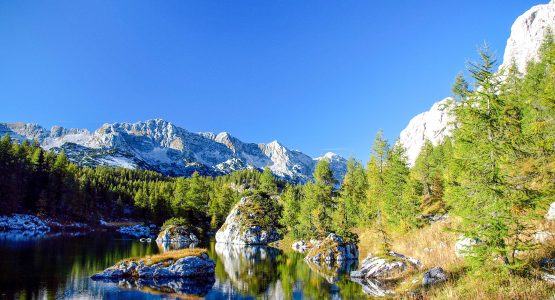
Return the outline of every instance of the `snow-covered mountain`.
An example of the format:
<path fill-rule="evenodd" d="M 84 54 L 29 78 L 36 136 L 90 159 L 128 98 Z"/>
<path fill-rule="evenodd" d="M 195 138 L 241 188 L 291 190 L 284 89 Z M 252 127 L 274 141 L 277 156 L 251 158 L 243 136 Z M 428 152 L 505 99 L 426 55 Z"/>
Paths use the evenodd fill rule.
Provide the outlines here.
<path fill-rule="evenodd" d="M 537 59 L 541 45 L 546 34 L 550 30 L 555 33 L 555 0 L 551 0 L 548 4 L 536 5 L 517 18 L 513 24 L 511 29 L 511 33 L 508 39 L 503 59 L 503 63 L 500 68 L 508 67 L 514 61 L 521 72 L 525 70 L 526 62 L 532 59 Z M 422 146 L 427 138 L 435 145 L 442 141 L 444 137 L 451 135 L 453 118 L 449 115 L 449 107 L 448 102 L 452 102 L 451 98 L 446 98 L 433 104 L 430 110 L 422 113 L 414 117 L 400 134 L 399 140 L 406 149 L 410 165 L 413 165 L 420 152 Z"/>
<path fill-rule="evenodd" d="M 227 174 L 233 171 L 252 168 L 261 169 L 269 167 L 276 176 L 295 182 L 305 182 L 310 179 L 317 161 L 324 159 L 329 161 L 336 179 L 341 180 L 346 172 L 346 160 L 337 154 L 329 153 L 314 159 L 299 151 L 289 149 L 276 141 L 266 144 L 245 143 L 225 132 L 217 134 L 211 133 L 193 133 L 160 119 L 155 119 L 142 122 L 105 124 L 93 132 L 83 129 L 71 129 L 55 126 L 48 130 L 36 124 L 20 123 L 0 123 L 0 135 L 7 133 L 13 138 L 20 140 L 36 140 L 45 149 L 58 152 L 63 149 L 72 162 L 85 166 L 106 166 L 130 168 L 138 168 L 156 171 L 171 176 L 189 176 L 196 171 L 204 175 L 216 175 Z"/>

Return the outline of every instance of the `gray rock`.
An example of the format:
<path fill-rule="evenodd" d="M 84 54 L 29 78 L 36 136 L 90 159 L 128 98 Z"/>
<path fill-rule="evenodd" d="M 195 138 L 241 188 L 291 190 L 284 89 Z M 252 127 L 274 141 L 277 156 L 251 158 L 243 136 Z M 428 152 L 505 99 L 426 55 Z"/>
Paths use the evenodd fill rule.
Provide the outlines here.
<path fill-rule="evenodd" d="M 331 233 L 324 239 L 320 241 L 311 241 L 311 246 L 306 246 L 309 250 L 305 259 L 306 261 L 320 265 L 322 262 L 329 266 L 337 265 L 340 266 L 344 264 L 344 262 L 358 259 L 358 248 L 353 244 L 343 242 L 343 238 L 335 234 Z"/>
<path fill-rule="evenodd" d="M 444 282 L 448 279 L 447 275 L 441 267 L 434 267 L 425 273 L 422 280 L 422 285 L 427 286 L 437 284 L 443 282 Z"/>
<path fill-rule="evenodd" d="M 146 225 L 136 224 L 138 225 L 131 226 L 127 226 L 118 228 L 117 231 L 123 234 L 131 236 L 138 238 L 144 237 L 148 237 L 151 235 L 150 228 L 150 227 Z"/>
<path fill-rule="evenodd" d="M 364 293 L 373 297 L 383 297 L 390 296 L 394 294 L 394 292 L 386 287 L 382 282 L 375 280 L 371 279 L 353 278 L 351 280 L 356 283 L 357 283 L 362 286 L 362 290 Z"/>
<path fill-rule="evenodd" d="M 215 264 L 205 253 L 199 257 L 193 256 L 184 257 L 175 261 L 167 261 L 163 263 L 158 263 L 151 266 L 146 266 L 142 263 L 133 262 L 125 262 L 115 266 L 113 266 L 91 277 L 93 279 L 115 279 L 131 277 L 134 278 L 174 278 L 195 277 L 212 276 L 215 272 Z"/>
<path fill-rule="evenodd" d="M 255 201 L 254 197 L 259 197 L 257 196 L 251 196 L 249 197 L 243 197 L 232 210 L 227 217 L 225 222 L 217 232 L 215 238 L 218 243 L 223 243 L 243 245 L 267 245 L 267 244 L 278 240 L 281 238 L 277 231 L 277 229 L 272 227 L 268 228 L 263 228 L 257 224 L 258 216 L 254 216 L 252 212 L 247 212 L 247 207 L 249 207 L 252 201 Z"/>
<path fill-rule="evenodd" d="M 351 278 L 363 278 L 386 279 L 394 278 L 398 276 L 411 268 L 418 269 L 422 267 L 422 263 L 414 258 L 409 257 L 390 251 L 389 256 L 385 257 L 374 256 L 370 255 L 362 261 L 360 269 L 350 273 Z"/>
<path fill-rule="evenodd" d="M 545 231 L 539 231 L 535 233 L 534 233 L 533 237 L 535 242 L 540 243 L 544 243 L 551 239 L 553 239 L 553 234 L 549 232 Z"/>

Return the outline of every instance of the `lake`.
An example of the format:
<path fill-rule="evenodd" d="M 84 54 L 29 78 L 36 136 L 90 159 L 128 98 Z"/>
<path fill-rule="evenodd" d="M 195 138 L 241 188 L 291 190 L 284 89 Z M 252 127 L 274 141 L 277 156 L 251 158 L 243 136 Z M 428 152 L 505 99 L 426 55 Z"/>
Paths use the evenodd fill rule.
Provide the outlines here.
<path fill-rule="evenodd" d="M 350 281 L 347 270 L 338 273 L 311 265 L 305 262 L 301 254 L 269 247 L 240 247 L 210 242 L 203 245 L 209 249 L 208 254 L 216 263 L 215 281 L 199 283 L 183 280 L 171 282 L 169 286 L 176 286 L 181 292 L 171 294 L 148 286 L 137 287 L 127 282 L 102 282 L 90 280 L 89 276 L 110 266 L 124 258 L 142 256 L 161 252 L 156 243 L 143 243 L 135 239 L 127 239 L 118 234 L 104 233 L 92 233 L 80 236 L 61 235 L 35 239 L 22 239 L 16 240 L 0 236 L 0 299 L 81 299 L 200 299 L 289 299 L 357 299 L 366 298 L 361 285 Z M 356 268 L 356 262 L 347 268 Z M 200 297 L 188 295 L 191 291 Z"/>

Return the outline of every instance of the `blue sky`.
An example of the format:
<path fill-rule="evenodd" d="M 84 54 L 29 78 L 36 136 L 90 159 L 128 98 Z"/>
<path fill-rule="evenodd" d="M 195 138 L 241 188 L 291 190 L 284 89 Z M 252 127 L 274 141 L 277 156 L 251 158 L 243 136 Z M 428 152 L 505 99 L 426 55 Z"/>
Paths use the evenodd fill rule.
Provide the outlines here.
<path fill-rule="evenodd" d="M 301 150 L 313 156 L 332 151 L 366 161 L 375 134 L 381 127 L 389 139 L 394 140 L 414 115 L 428 109 L 436 101 L 450 95 L 450 88 L 456 74 L 464 70 L 465 62 L 476 57 L 476 48 L 486 40 L 501 58 L 513 21 L 530 7 L 547 1 L 321 1 L 72 1 L 0 1 L 0 122 L 33 122 L 48 127 L 54 125 L 94 129 L 105 123 L 163 118 L 191 131 L 227 131 L 247 142 L 268 142 L 276 139 L 291 148 Z"/>

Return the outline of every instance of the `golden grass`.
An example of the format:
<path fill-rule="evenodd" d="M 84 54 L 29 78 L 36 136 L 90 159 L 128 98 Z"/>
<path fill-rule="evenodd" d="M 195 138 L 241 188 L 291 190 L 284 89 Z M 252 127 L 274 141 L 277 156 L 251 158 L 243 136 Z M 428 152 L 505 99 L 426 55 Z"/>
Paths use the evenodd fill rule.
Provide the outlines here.
<path fill-rule="evenodd" d="M 181 258 L 189 256 L 200 256 L 205 253 L 207 253 L 207 249 L 197 248 L 183 248 L 185 249 L 174 250 L 154 255 L 147 256 L 139 258 L 131 258 L 125 259 L 117 263 L 116 265 L 126 262 L 131 262 L 133 261 L 138 263 L 143 262 L 147 266 L 148 266 L 162 262 L 166 262 L 172 260 L 174 261 Z"/>
<path fill-rule="evenodd" d="M 435 222 L 428 226 L 404 234 L 396 233 L 392 233 L 392 250 L 407 256 L 413 257 L 421 261 L 425 267 L 443 266 L 461 261 L 456 257 L 454 248 L 457 238 L 457 234 L 448 230 L 448 228 L 452 228 L 460 224 L 457 219 L 450 217 L 447 221 Z M 379 253 L 380 249 L 379 238 L 378 233 L 371 229 L 359 229 L 354 230 L 358 234 L 360 239 L 359 246 L 360 260 L 362 260 L 370 254 L 374 254 Z"/>

